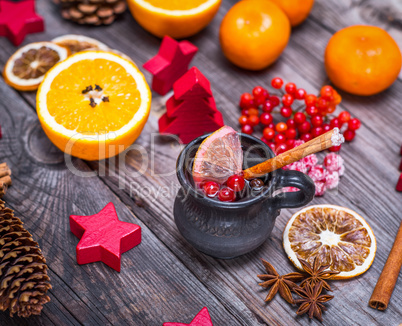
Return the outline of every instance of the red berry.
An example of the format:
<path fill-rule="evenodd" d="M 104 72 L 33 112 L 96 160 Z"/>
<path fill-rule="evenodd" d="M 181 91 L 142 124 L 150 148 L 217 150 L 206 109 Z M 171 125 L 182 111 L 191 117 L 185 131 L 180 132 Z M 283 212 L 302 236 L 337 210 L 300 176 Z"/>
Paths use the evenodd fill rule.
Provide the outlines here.
<path fill-rule="evenodd" d="M 306 109 L 306 113 L 311 116 L 316 115 L 317 115 L 319 111 L 317 110 L 319 109 L 315 106 L 307 106 Z"/>
<path fill-rule="evenodd" d="M 305 96 L 305 102 L 306 106 L 315 106 L 316 104 L 317 98 L 316 96 L 312 94 L 309 94 Z"/>
<path fill-rule="evenodd" d="M 271 149 L 273 151 L 275 151 L 275 143 L 273 142 L 269 142 L 268 145 Z"/>
<path fill-rule="evenodd" d="M 343 123 L 347 123 L 351 118 L 351 117 L 350 113 L 346 111 L 343 111 L 339 114 L 338 119 Z"/>
<path fill-rule="evenodd" d="M 240 108 L 245 109 L 249 108 L 249 107 L 253 106 L 253 96 L 249 93 L 243 93 L 240 98 L 240 102 L 239 104 Z"/>
<path fill-rule="evenodd" d="M 204 183 L 203 189 L 204 193 L 209 197 L 214 197 L 218 194 L 220 187 L 218 183 L 211 181 Z"/>
<path fill-rule="evenodd" d="M 347 129 L 349 130 L 346 130 L 343 134 L 343 135 L 345 139 L 345 141 L 352 141 L 355 137 L 355 131 L 353 130 Z"/>
<path fill-rule="evenodd" d="M 243 190 L 243 189 L 245 185 L 245 181 L 243 177 L 239 175 L 233 175 L 229 177 L 227 181 L 227 186 L 232 189 L 236 192 Z"/>
<path fill-rule="evenodd" d="M 259 97 L 264 95 L 264 91 L 263 87 L 259 86 L 255 86 L 257 87 L 254 87 L 252 91 L 252 95 L 255 97 Z"/>
<path fill-rule="evenodd" d="M 256 115 L 258 116 L 259 112 L 257 108 L 253 107 L 248 109 L 248 114 L 249 116 Z"/>
<path fill-rule="evenodd" d="M 275 152 L 277 155 L 286 151 L 287 151 L 288 148 L 287 147 L 286 143 L 283 143 L 279 144 L 276 148 Z"/>
<path fill-rule="evenodd" d="M 300 138 L 302 140 L 305 142 L 307 142 L 311 140 L 313 138 L 311 134 L 309 133 L 305 133 L 301 135 Z"/>
<path fill-rule="evenodd" d="M 332 104 L 329 104 L 329 105 L 326 111 L 328 113 L 333 113 L 336 109 L 336 105 Z"/>
<path fill-rule="evenodd" d="M 321 135 L 322 133 L 323 135 L 323 128 L 320 126 L 316 126 L 318 127 L 314 127 L 311 132 L 312 137 L 315 138 Z"/>
<path fill-rule="evenodd" d="M 273 122 L 268 125 L 267 126 L 268 128 L 275 129 L 275 125 Z"/>
<path fill-rule="evenodd" d="M 241 129 L 241 132 L 247 134 L 251 135 L 253 132 L 253 127 L 251 125 L 247 124 L 245 125 L 243 125 Z"/>
<path fill-rule="evenodd" d="M 351 130 L 356 130 L 360 128 L 361 124 L 360 120 L 356 118 L 352 118 L 354 119 L 349 120 L 348 124 L 348 128 Z"/>
<path fill-rule="evenodd" d="M 331 86 L 327 85 L 322 87 L 320 93 L 321 97 L 329 101 L 332 101 L 334 93 L 333 88 Z"/>
<path fill-rule="evenodd" d="M 253 127 L 258 125 L 260 121 L 259 117 L 257 116 L 259 115 L 252 115 L 248 117 L 248 121 L 251 126 Z"/>
<path fill-rule="evenodd" d="M 242 111 L 242 115 L 249 116 L 249 109 L 243 109 Z"/>
<path fill-rule="evenodd" d="M 264 102 L 262 108 L 263 112 L 270 113 L 271 113 L 274 107 L 271 102 L 271 101 L 268 100 Z"/>
<path fill-rule="evenodd" d="M 281 78 L 277 77 L 272 79 L 271 84 L 273 88 L 280 89 L 283 85 L 283 80 Z"/>
<path fill-rule="evenodd" d="M 311 117 L 311 124 L 315 127 L 317 127 L 322 126 L 323 122 L 323 119 L 321 115 L 316 115 Z"/>
<path fill-rule="evenodd" d="M 278 145 L 286 142 L 286 138 L 285 135 L 281 134 L 277 134 L 274 139 L 275 143 Z"/>
<path fill-rule="evenodd" d="M 324 133 L 331 130 L 331 128 L 329 124 L 325 123 L 326 124 L 323 124 L 322 128 L 323 126 L 323 129 Z"/>
<path fill-rule="evenodd" d="M 330 125 L 331 129 L 335 128 L 337 127 L 338 129 L 341 125 L 341 124 L 338 118 L 334 118 L 330 121 Z"/>
<path fill-rule="evenodd" d="M 304 122 L 298 126 L 298 129 L 300 133 L 305 134 L 303 133 L 308 133 L 310 131 L 311 127 L 310 123 L 306 121 Z"/>
<path fill-rule="evenodd" d="M 223 187 L 219 192 L 219 193 L 218 197 L 220 201 L 226 201 L 230 202 L 234 201 L 236 197 L 235 193 L 231 188 L 227 187 Z"/>
<path fill-rule="evenodd" d="M 289 150 L 295 147 L 295 140 L 293 139 L 287 139 L 286 143 L 287 147 Z"/>
<path fill-rule="evenodd" d="M 329 151 L 333 152 L 337 152 L 341 149 L 341 145 L 337 146 L 333 146 L 329 148 Z"/>
<path fill-rule="evenodd" d="M 254 97 L 254 102 L 256 106 L 263 104 L 266 99 L 266 97 L 268 94 L 269 93 L 260 86 L 256 86 L 253 90 L 252 93 Z"/>
<path fill-rule="evenodd" d="M 287 119 L 286 125 L 287 123 L 288 128 L 296 128 L 296 123 L 294 119 Z"/>
<path fill-rule="evenodd" d="M 288 106 L 292 105 L 292 104 L 294 100 L 293 96 L 289 94 L 284 94 L 282 97 L 282 102 L 284 106 Z"/>
<path fill-rule="evenodd" d="M 287 107 L 285 106 L 281 108 L 280 112 L 283 117 L 287 118 L 291 116 L 293 111 L 292 110 L 290 107 Z"/>
<path fill-rule="evenodd" d="M 287 83 L 285 86 L 285 91 L 289 94 L 294 94 L 297 90 L 297 88 L 295 84 L 293 83 Z"/>
<path fill-rule="evenodd" d="M 275 133 L 274 129 L 270 128 L 266 127 L 268 128 L 264 128 L 263 133 L 263 137 L 268 140 L 270 140 L 274 138 L 275 134 Z"/>
<path fill-rule="evenodd" d="M 296 129 L 292 128 L 287 130 L 286 129 L 285 136 L 288 139 L 295 139 L 297 135 Z"/>
<path fill-rule="evenodd" d="M 242 126 L 248 123 L 248 120 L 247 116 L 243 115 L 239 117 L 239 121 L 238 119 L 240 125 Z"/>
<path fill-rule="evenodd" d="M 294 95 L 297 100 L 301 100 L 305 99 L 306 95 L 307 94 L 305 90 L 300 88 L 301 89 L 297 89 L 296 93 Z"/>
<path fill-rule="evenodd" d="M 306 121 L 306 116 L 301 112 L 296 112 L 294 116 L 294 120 L 298 125 L 301 124 Z"/>
<path fill-rule="evenodd" d="M 321 97 L 317 99 L 317 108 L 321 111 L 326 111 L 329 105 L 329 104 L 328 100 L 325 99 Z"/>
<path fill-rule="evenodd" d="M 277 123 L 275 128 L 277 132 L 281 133 L 285 132 L 288 128 L 287 124 L 283 122 L 278 122 L 280 123 Z"/>
<path fill-rule="evenodd" d="M 269 113 L 262 113 L 260 117 L 260 122 L 264 125 L 270 125 L 268 124 L 272 123 L 273 119 L 272 115 Z"/>
<path fill-rule="evenodd" d="M 271 103 L 273 107 L 275 107 L 279 105 L 280 101 L 279 97 L 275 96 L 271 96 L 269 100 Z"/>

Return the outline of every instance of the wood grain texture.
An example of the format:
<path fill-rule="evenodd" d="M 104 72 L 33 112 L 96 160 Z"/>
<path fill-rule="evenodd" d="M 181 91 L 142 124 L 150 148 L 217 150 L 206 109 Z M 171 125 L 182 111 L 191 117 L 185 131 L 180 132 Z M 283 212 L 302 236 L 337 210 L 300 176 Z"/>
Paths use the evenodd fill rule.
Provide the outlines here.
<path fill-rule="evenodd" d="M 214 325 L 321 325 L 304 317 L 295 317 L 296 308 L 288 305 L 279 297 L 268 304 L 263 303 L 267 291 L 258 286 L 257 275 L 264 271 L 259 259 L 263 258 L 271 262 L 283 274 L 294 270 L 282 248 L 282 233 L 287 221 L 296 210 L 283 210 L 277 220 L 271 238 L 256 251 L 236 259 L 227 261 L 214 259 L 201 254 L 187 244 L 176 229 L 172 214 L 174 197 L 179 186 L 175 174 L 175 165 L 181 146 L 170 138 L 157 136 L 158 119 L 165 111 L 164 104 L 169 95 L 162 97 L 154 93 L 151 116 L 142 134 L 131 148 L 117 158 L 105 161 L 88 163 L 74 159 L 73 163 L 81 171 L 95 173 L 91 178 L 82 178 L 74 175 L 66 168 L 64 156 L 47 141 L 35 116 L 35 93 L 16 93 L 0 81 L 0 120 L 3 130 L 3 138 L 0 142 L 0 162 L 6 161 L 12 167 L 14 184 L 4 198 L 35 236 L 48 260 L 53 287 L 50 294 L 52 300 L 44 309 L 42 315 L 25 321 L 0 312 L 0 324 L 11 325 L 160 325 L 167 320 L 189 322 L 203 306 L 208 306 Z M 402 196 L 393 190 L 398 177 L 399 150 L 402 143 L 402 110 L 400 104 L 402 83 L 399 79 L 389 90 L 368 98 L 356 97 L 341 92 L 343 99 L 341 107 L 362 120 L 362 126 L 354 142 L 345 145 L 342 154 L 346 164 L 346 173 L 336 191 L 328 192 L 324 197 L 314 199 L 313 204 L 335 204 L 351 208 L 365 217 L 372 227 L 378 242 L 376 259 L 368 272 L 353 280 L 332 282 L 335 297 L 324 315 L 324 325 L 399 325 L 402 321 L 402 278 L 398 280 L 390 305 L 385 313 L 368 308 L 368 300 L 388 255 L 402 217 Z M 333 33 L 343 27 L 359 23 L 374 24 L 388 29 L 402 48 L 402 32 L 396 18 L 390 21 L 384 13 L 390 12 L 395 17 L 401 17 L 402 5 L 398 0 L 379 1 L 375 0 L 317 0 L 308 20 L 293 30 L 289 44 L 282 56 L 273 66 L 260 72 L 248 72 L 231 65 L 223 56 L 219 47 L 218 36 L 220 20 L 236 0 L 225 0 L 210 26 L 189 40 L 200 49 L 192 63 L 208 78 L 218 107 L 228 125 L 238 129 L 238 101 L 240 94 L 258 85 L 268 86 L 271 77 L 280 76 L 315 94 L 327 81 L 322 60 L 326 44 Z M 101 263 L 79 266 L 75 262 L 75 247 L 78 241 L 68 230 L 68 215 L 96 214 L 109 201 L 114 202 L 121 220 L 139 224 L 143 231 L 143 243 L 122 256 L 122 273 L 117 273 Z M 112 25 L 93 28 L 76 25 L 61 19 L 57 10 L 49 1 L 37 1 L 37 12 L 46 19 L 46 33 L 29 35 L 24 43 L 51 39 L 66 33 L 82 34 L 97 38 L 109 45 L 128 54 L 140 66 L 157 53 L 161 41 L 139 27 L 129 13 Z M 6 39 L 0 38 L 0 67 L 16 49 Z M 152 75 L 145 73 L 150 84 Z"/>

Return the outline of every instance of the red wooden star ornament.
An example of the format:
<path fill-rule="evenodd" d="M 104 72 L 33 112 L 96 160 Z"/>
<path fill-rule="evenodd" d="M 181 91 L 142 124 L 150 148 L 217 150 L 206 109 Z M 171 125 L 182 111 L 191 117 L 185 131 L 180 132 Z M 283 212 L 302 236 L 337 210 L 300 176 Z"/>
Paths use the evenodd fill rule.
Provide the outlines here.
<path fill-rule="evenodd" d="M 0 36 L 5 36 L 16 46 L 21 43 L 27 34 L 40 32 L 44 31 L 44 22 L 42 17 L 38 16 L 35 12 L 35 0 L 0 0 Z"/>
<path fill-rule="evenodd" d="M 115 208 L 112 202 L 110 203 L 97 214 L 89 216 L 82 216 L 70 215 L 70 229 L 73 234 L 81 239 L 76 248 L 77 260 L 78 264 L 85 264 L 93 262 L 101 261 L 120 273 L 121 265 L 121 254 L 140 244 L 141 240 L 141 227 L 135 224 L 119 221 Z"/>
<path fill-rule="evenodd" d="M 198 50 L 198 48 L 188 41 L 183 41 L 179 42 L 166 35 L 162 41 L 158 54 L 143 65 L 144 68 L 153 74 L 152 89 L 161 95 L 164 95 L 170 91 L 175 81 L 185 74 L 192 59 Z"/>
<path fill-rule="evenodd" d="M 207 308 L 205 306 L 196 316 L 191 322 L 190 324 L 180 323 L 174 323 L 168 322 L 163 324 L 163 326 L 213 326 L 212 321 Z"/>

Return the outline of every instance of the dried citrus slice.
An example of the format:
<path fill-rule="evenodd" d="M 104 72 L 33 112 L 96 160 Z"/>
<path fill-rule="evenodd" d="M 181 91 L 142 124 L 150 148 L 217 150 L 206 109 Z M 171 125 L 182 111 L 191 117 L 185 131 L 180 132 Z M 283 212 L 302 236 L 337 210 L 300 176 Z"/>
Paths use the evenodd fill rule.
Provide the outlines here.
<path fill-rule="evenodd" d="M 44 76 L 50 68 L 51 68 L 57 63 L 67 58 L 68 54 L 68 50 L 51 42 L 39 42 L 35 43 L 31 43 L 17 50 L 9 59 L 4 67 L 3 76 L 7 84 L 19 90 L 36 90 L 42 81 Z"/>
<path fill-rule="evenodd" d="M 85 50 L 108 50 L 108 46 L 101 42 L 93 38 L 87 37 L 87 36 L 71 34 L 60 36 L 52 40 L 52 42 L 60 46 L 68 48 L 71 54 L 73 54 Z"/>
<path fill-rule="evenodd" d="M 76 53 L 54 67 L 47 73 L 38 91 L 37 98 L 37 111 L 39 119 L 45 132 L 51 141 L 59 148 L 69 154 L 88 160 L 95 160 L 102 159 L 116 155 L 132 144 L 141 132 L 148 118 L 150 112 L 151 94 L 149 87 L 143 75 L 133 63 L 111 52 L 97 51 L 84 51 Z"/>
<path fill-rule="evenodd" d="M 355 212 L 347 208 L 333 205 L 317 205 L 307 207 L 294 214 L 287 224 L 283 236 L 283 244 L 286 252 L 290 259 L 297 268 L 303 269 L 298 259 L 299 258 L 306 260 L 312 265 L 316 256 L 322 265 L 330 265 L 329 269 L 341 272 L 333 277 L 333 279 L 345 279 L 357 276 L 365 272 L 371 265 L 374 259 L 376 251 L 376 240 L 373 231 L 365 220 Z"/>
<path fill-rule="evenodd" d="M 213 181 L 223 184 L 231 175 L 240 173 L 242 171 L 243 157 L 243 152 L 241 147 L 240 138 L 235 130 L 228 126 L 224 126 L 213 133 L 202 142 L 195 156 L 193 166 L 193 178 L 195 183 L 198 184 L 206 180 Z"/>

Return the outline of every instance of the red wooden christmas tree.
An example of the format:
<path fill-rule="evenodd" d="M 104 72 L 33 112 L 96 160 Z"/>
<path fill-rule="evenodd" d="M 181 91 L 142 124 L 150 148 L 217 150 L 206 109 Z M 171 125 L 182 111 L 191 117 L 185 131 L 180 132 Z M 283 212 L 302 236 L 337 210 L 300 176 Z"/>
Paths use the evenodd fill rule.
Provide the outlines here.
<path fill-rule="evenodd" d="M 158 54 L 143 65 L 144 68 L 153 74 L 152 89 L 161 95 L 164 95 L 171 90 L 174 83 L 187 72 L 190 62 L 198 50 L 198 48 L 188 41 L 183 41 L 179 42 L 167 36 L 165 36 L 162 41 Z"/>
<path fill-rule="evenodd" d="M 159 119 L 159 132 L 167 134 L 177 134 L 183 143 L 188 143 L 192 140 L 206 133 L 215 131 L 224 125 L 223 119 L 221 113 L 217 110 L 210 86 L 209 82 L 203 74 L 194 66 L 173 85 L 174 94 L 166 103 L 167 112 Z"/>

